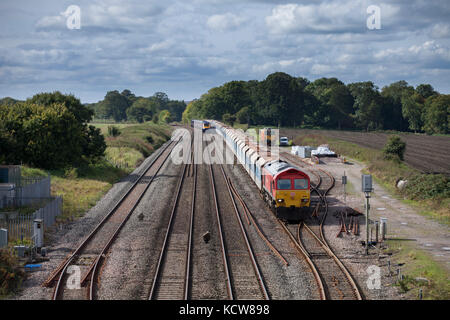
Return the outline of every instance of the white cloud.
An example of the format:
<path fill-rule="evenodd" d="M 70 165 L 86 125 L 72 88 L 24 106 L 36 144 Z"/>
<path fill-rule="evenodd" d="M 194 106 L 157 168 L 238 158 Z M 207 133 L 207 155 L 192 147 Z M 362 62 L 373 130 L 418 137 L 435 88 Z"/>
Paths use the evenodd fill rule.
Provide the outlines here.
<path fill-rule="evenodd" d="M 225 13 L 227 14 L 217 15 L 213 15 L 208 18 L 207 23 L 208 27 L 216 31 L 222 31 L 220 32 L 226 31 L 233 30 L 240 26 L 245 20 L 245 19 L 237 15 L 230 13 Z"/>
<path fill-rule="evenodd" d="M 450 24 L 446 23 L 438 23 L 434 25 L 431 31 L 432 36 L 435 38 L 449 38 L 450 36 Z"/>

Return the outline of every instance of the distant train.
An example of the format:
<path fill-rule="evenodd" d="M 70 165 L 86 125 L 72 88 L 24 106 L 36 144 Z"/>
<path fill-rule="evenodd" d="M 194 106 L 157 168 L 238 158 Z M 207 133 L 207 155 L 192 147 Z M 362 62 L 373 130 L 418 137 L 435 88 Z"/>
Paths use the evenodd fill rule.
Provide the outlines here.
<path fill-rule="evenodd" d="M 242 132 L 233 129 L 217 121 L 211 121 L 217 132 L 223 136 L 228 146 L 234 153 L 239 161 L 248 173 L 260 191 L 263 198 L 270 208 L 280 217 L 290 219 L 299 218 L 303 208 L 309 208 L 310 204 L 310 180 L 309 176 L 298 168 L 286 162 L 271 156 L 268 152 L 264 145 L 257 146 L 256 143 Z M 267 131 L 264 132 L 266 139 L 267 137 Z"/>
<path fill-rule="evenodd" d="M 199 128 L 201 127 L 202 128 L 202 132 L 204 132 L 212 127 L 209 121 L 195 120 L 191 120 L 191 127 L 194 128 L 196 127 Z"/>
<path fill-rule="evenodd" d="M 264 129 L 260 129 L 259 134 L 260 132 L 260 143 L 263 143 L 268 146 L 271 146 L 274 138 L 272 129 L 270 128 L 262 128 Z"/>

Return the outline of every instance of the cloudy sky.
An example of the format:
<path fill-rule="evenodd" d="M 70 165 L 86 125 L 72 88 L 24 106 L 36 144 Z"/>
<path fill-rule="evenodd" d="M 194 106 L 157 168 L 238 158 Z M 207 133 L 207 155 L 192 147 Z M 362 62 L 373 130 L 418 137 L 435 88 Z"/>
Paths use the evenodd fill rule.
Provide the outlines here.
<path fill-rule="evenodd" d="M 211 0 L 159 1 L 77 0 L 0 0 L 0 97 L 8 96 L 24 99 L 38 92 L 59 90 L 66 93 L 73 93 L 84 102 L 95 102 L 102 99 L 107 91 L 129 89 L 138 95 L 149 96 L 158 91 L 166 92 L 170 98 L 189 100 L 198 97 L 210 88 L 232 80 L 262 80 L 272 72 L 281 71 L 313 80 L 322 77 L 337 77 L 346 83 L 371 80 L 380 87 L 398 80 L 405 80 L 414 85 L 429 83 L 442 93 L 450 93 L 450 0 L 401 0 L 381 1 L 331 0 L 327 1 Z M 380 9 L 381 29 L 368 29 L 367 20 L 374 22 L 373 11 L 366 12 L 372 4 Z M 76 30 L 76 20 L 71 10 L 67 10 L 72 4 L 80 8 L 80 28 Z"/>

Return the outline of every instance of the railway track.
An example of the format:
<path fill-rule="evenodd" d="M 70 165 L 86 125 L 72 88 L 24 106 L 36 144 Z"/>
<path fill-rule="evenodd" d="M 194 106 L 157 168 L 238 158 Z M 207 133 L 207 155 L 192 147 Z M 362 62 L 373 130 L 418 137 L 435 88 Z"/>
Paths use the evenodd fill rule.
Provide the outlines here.
<path fill-rule="evenodd" d="M 174 139 L 159 151 L 159 152 L 143 172 L 116 204 L 105 216 L 100 222 L 65 260 L 54 271 L 42 285 L 49 287 L 56 283 L 52 298 L 53 300 L 62 299 L 70 300 L 75 299 L 79 300 L 86 299 L 96 299 L 95 293 L 99 280 L 99 273 L 107 251 L 134 210 L 170 154 L 175 145 L 182 139 L 178 138 L 176 142 Z M 73 271 L 77 272 L 77 267 L 81 277 L 80 285 L 73 285 L 67 281 L 74 281 L 70 275 Z M 89 282 L 89 286 L 85 285 Z"/>
<path fill-rule="evenodd" d="M 295 242 L 298 249 L 306 259 L 312 270 L 318 285 L 319 295 L 321 299 L 344 300 L 342 299 L 362 300 L 361 294 L 353 278 L 344 265 L 333 251 L 327 242 L 324 233 L 324 226 L 328 212 L 328 206 L 327 195 L 333 188 L 335 184 L 335 180 L 333 176 L 324 170 L 308 168 L 306 169 L 316 177 L 316 183 L 312 187 L 312 191 L 316 193 L 319 198 L 311 216 L 298 224 L 287 226 L 283 225 L 284 230 L 289 233 L 291 240 Z M 291 162 L 302 167 L 306 167 L 306 163 L 287 153 L 282 153 L 282 156 Z"/>
<path fill-rule="evenodd" d="M 150 300 L 188 300 L 190 295 L 191 253 L 192 245 L 193 225 L 197 184 L 197 169 L 195 164 L 184 164 L 182 173 L 178 182 L 175 196 L 163 244 L 160 253 L 150 292 L 148 298 Z M 191 160 L 193 160 L 192 153 L 191 154 Z"/>
<path fill-rule="evenodd" d="M 214 205 L 221 247 L 223 265 L 225 274 L 228 299 L 233 300 L 251 299 L 264 300 L 270 299 L 268 291 L 256 260 L 255 255 L 250 243 L 239 212 L 233 193 L 233 189 L 221 164 L 214 164 L 209 165 L 210 179 L 214 201 Z"/>
<path fill-rule="evenodd" d="M 223 169 L 222 165 L 212 165 L 210 168 L 211 183 L 214 189 L 215 206 L 216 216 L 221 237 L 221 245 L 223 254 L 224 268 L 226 273 L 228 298 L 234 300 L 248 299 L 269 300 L 269 295 L 265 283 L 255 258 L 255 255 L 249 241 L 239 213 L 238 209 L 225 173 Z"/>

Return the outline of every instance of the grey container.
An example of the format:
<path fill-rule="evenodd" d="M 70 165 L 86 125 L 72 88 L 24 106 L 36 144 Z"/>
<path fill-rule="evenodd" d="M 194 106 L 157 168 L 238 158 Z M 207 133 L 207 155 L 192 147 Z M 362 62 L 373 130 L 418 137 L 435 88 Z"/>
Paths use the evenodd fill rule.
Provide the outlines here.
<path fill-rule="evenodd" d="M 315 149 L 309 146 L 300 146 L 298 149 L 298 156 L 302 157 L 303 158 L 310 158 L 311 156 L 311 151 Z"/>

